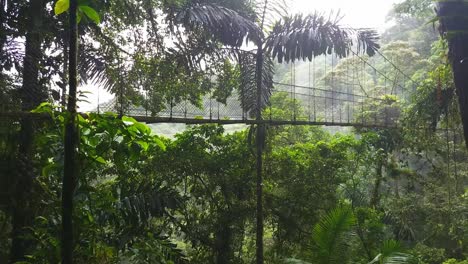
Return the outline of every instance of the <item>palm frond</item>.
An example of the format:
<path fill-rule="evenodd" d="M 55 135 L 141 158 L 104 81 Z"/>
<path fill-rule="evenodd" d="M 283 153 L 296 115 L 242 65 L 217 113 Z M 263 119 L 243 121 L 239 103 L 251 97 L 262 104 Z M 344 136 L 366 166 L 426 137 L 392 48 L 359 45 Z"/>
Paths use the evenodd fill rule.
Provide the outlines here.
<path fill-rule="evenodd" d="M 256 55 L 249 53 L 242 53 L 239 60 L 240 68 L 240 92 L 239 92 L 242 109 L 252 117 L 256 114 L 259 109 L 262 110 L 268 106 L 273 88 L 273 84 L 274 66 L 273 62 L 269 57 L 265 57 L 264 60 L 262 74 L 261 101 L 261 105 L 257 106 L 257 87 L 256 68 L 257 64 Z"/>
<path fill-rule="evenodd" d="M 80 81 L 83 85 L 90 81 L 97 85 L 102 87 L 107 90 L 113 90 L 117 82 L 116 78 L 112 78 L 111 73 L 112 69 L 116 67 L 116 65 L 111 65 L 112 60 L 111 58 L 107 58 L 98 50 L 94 48 L 89 45 L 84 44 L 80 46 L 80 54 L 83 54 L 79 57 L 78 64 L 78 69 L 80 77 Z"/>
<path fill-rule="evenodd" d="M 163 235 L 147 232 L 145 237 L 140 236 L 130 243 L 129 247 L 125 249 L 126 253 L 125 256 L 130 263 L 140 264 L 147 263 L 167 263 L 182 264 L 189 263 L 187 259 L 182 250 L 178 248 L 176 244 L 171 241 L 169 237 Z"/>
<path fill-rule="evenodd" d="M 376 31 L 369 29 L 355 29 L 343 28 L 338 25 L 341 18 L 338 12 L 334 17 L 331 15 L 327 18 L 318 13 L 306 16 L 298 15 L 291 17 L 286 17 L 276 23 L 266 41 L 265 48 L 267 52 L 271 54 L 273 58 L 277 59 L 280 63 L 284 61 L 288 62 L 300 59 L 311 61 L 313 57 L 334 53 L 340 58 L 348 56 L 355 44 L 358 52 L 365 52 L 370 56 L 374 55 L 376 50 L 381 47 L 377 44 L 378 36 Z"/>
<path fill-rule="evenodd" d="M 206 5 L 199 5 L 188 8 L 181 11 L 176 15 L 175 20 L 176 23 L 182 25 L 192 31 L 200 31 L 210 35 L 214 39 L 225 45 L 236 47 L 239 47 L 250 40 L 254 42 L 258 42 L 261 32 L 257 25 L 250 20 L 245 18 L 235 11 L 224 7 L 212 4 L 208 4 Z"/>
<path fill-rule="evenodd" d="M 272 28 L 275 23 L 278 19 L 278 18 L 285 17 L 289 16 L 289 11 L 292 0 L 257 0 L 253 2 L 253 8 L 255 13 L 259 21 L 265 12 L 264 22 L 264 26 L 263 24 L 264 29 L 267 28 Z"/>
<path fill-rule="evenodd" d="M 134 263 L 147 263 L 146 255 L 141 252 L 135 255 L 133 250 L 127 250 L 130 248 L 139 249 L 145 252 L 150 252 L 148 258 L 158 254 L 166 260 L 170 260 L 174 263 L 187 263 L 183 253 L 166 235 L 155 233 L 151 231 L 151 220 L 162 217 L 168 214 L 168 209 L 174 209 L 180 206 L 179 194 L 172 188 L 155 186 L 148 190 L 121 198 L 112 204 L 115 210 L 110 210 L 111 213 L 99 212 L 97 218 L 100 224 L 104 224 L 109 222 L 120 228 L 118 232 L 120 236 L 119 243 L 121 247 L 127 251 L 127 256 Z M 146 185 L 137 189 L 147 189 Z"/>
<path fill-rule="evenodd" d="M 382 264 L 405 264 L 411 262 L 412 256 L 408 254 L 401 252 L 402 250 L 400 243 L 395 240 L 391 239 L 383 242 L 383 243 L 380 249 L 380 253 L 370 262 L 367 264 L 373 264 L 377 263 Z"/>
<path fill-rule="evenodd" d="M 173 209 L 177 207 L 179 203 L 178 196 L 174 191 L 168 188 L 155 188 L 148 192 L 136 194 L 131 196 L 125 197 L 118 201 L 115 205 L 119 210 L 125 220 L 125 226 L 128 227 L 131 225 L 135 227 L 145 226 L 150 219 L 163 216 L 167 209 Z"/>
<path fill-rule="evenodd" d="M 318 249 L 317 256 L 321 263 L 344 263 L 343 259 L 345 259 L 347 250 L 349 246 L 351 232 L 350 232 L 351 228 L 355 225 L 356 221 L 351 208 L 347 206 L 341 206 L 332 210 L 319 221 L 314 227 L 312 237 L 313 240 Z"/>
<path fill-rule="evenodd" d="M 312 263 L 308 262 L 298 259 L 294 258 L 288 258 L 284 260 L 284 263 L 287 264 L 310 264 Z"/>

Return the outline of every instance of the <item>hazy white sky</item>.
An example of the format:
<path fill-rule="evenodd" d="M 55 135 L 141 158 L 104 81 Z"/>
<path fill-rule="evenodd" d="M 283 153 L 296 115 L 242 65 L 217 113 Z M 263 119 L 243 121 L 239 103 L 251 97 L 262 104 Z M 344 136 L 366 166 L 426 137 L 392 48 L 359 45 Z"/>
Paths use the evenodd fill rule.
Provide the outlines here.
<path fill-rule="evenodd" d="M 317 11 L 326 13 L 327 14 L 332 10 L 336 12 L 339 10 L 344 17 L 342 21 L 342 25 L 356 28 L 363 27 L 375 28 L 381 31 L 385 28 L 386 20 L 387 15 L 391 8 L 393 3 L 401 2 L 403 0 L 290 0 L 292 4 L 291 9 L 291 13 L 303 13 L 305 14 Z M 91 92 L 92 93 L 87 95 L 89 103 L 82 102 L 79 104 L 80 108 L 80 111 L 89 111 L 97 108 L 98 94 L 97 87 L 93 85 L 88 85 L 80 88 L 82 90 Z M 99 92 L 100 103 L 110 100 L 113 97 L 108 93 L 101 89 Z"/>
<path fill-rule="evenodd" d="M 304 13 L 314 12 L 315 10 L 328 13 L 332 10 L 337 11 L 339 10 L 344 17 L 342 21 L 344 25 L 354 27 L 369 27 L 379 29 L 385 28 L 386 17 L 391 8 L 394 3 L 401 2 L 401 0 L 290 0 L 293 4 L 292 9 L 294 14 L 295 13 L 299 12 Z"/>

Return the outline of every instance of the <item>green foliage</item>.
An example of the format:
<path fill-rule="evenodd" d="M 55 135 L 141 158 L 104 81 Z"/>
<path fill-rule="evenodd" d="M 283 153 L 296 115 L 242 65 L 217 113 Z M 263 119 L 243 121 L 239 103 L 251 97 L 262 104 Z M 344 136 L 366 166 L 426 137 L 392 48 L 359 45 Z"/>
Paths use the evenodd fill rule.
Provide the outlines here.
<path fill-rule="evenodd" d="M 394 240 L 387 240 L 385 241 L 384 241 L 380 249 L 380 253 L 368 264 L 378 263 L 385 264 L 396 264 L 411 263 L 412 259 L 412 256 L 401 252 L 402 249 L 399 242 Z"/>
<path fill-rule="evenodd" d="M 154 166 L 160 170 L 169 186 L 177 186 L 185 203 L 177 216 L 170 221 L 177 229 L 173 230 L 173 235 L 185 237 L 190 258 L 196 263 L 206 263 L 215 260 L 221 263 L 238 263 L 242 260 L 244 237 L 244 232 L 249 232 L 249 218 L 254 210 L 254 202 L 253 161 L 246 143 L 246 132 L 241 132 L 225 135 L 223 127 L 210 125 L 191 127 L 183 133 L 176 135 L 176 139 L 168 144 L 166 152 L 155 161 Z"/>
<path fill-rule="evenodd" d="M 456 259 L 448 259 L 450 260 L 446 260 L 446 261 L 442 263 L 445 264 L 468 264 L 468 260 L 457 261 Z"/>
<path fill-rule="evenodd" d="M 213 97 L 219 102 L 226 104 L 227 98 L 231 96 L 233 91 L 239 87 L 239 69 L 228 60 L 225 60 L 223 64 L 220 67 L 220 73 L 217 78 L 215 91 L 213 93 Z"/>
<path fill-rule="evenodd" d="M 418 263 L 430 264 L 441 263 L 446 259 L 445 250 L 441 248 L 432 248 L 427 246 L 423 244 L 418 243 L 411 251 L 418 261 Z"/>
<path fill-rule="evenodd" d="M 79 11 L 82 11 L 86 16 L 87 17 L 97 24 L 101 23 L 100 22 L 100 17 L 98 13 L 92 8 L 88 6 L 83 5 L 79 5 L 78 7 Z"/>
<path fill-rule="evenodd" d="M 55 15 L 58 15 L 62 13 L 67 11 L 69 8 L 70 1 L 68 0 L 58 0 L 55 5 L 54 9 Z"/>
<path fill-rule="evenodd" d="M 265 128 L 266 142 L 264 159 L 265 257 L 269 263 L 327 263 L 403 263 L 413 261 L 407 252 L 420 264 L 462 263 L 468 249 L 466 220 L 468 156 L 459 133 L 460 123 L 453 85 L 453 71 L 446 65 L 447 47 L 442 41 L 432 45 L 436 35 L 428 22 L 433 15 L 426 0 L 408 0 L 396 5 L 391 16 L 397 23 L 384 34 L 381 52 L 409 76 L 403 76 L 384 60 L 364 57 L 391 79 L 378 78 L 372 70 L 364 72 L 358 84 L 362 93 L 381 98 L 375 101 L 363 101 L 362 119 L 367 122 L 386 119 L 399 126 L 394 129 L 370 129 L 340 130 L 348 134 L 333 134 L 337 129 L 305 126 L 278 126 Z M 75 250 L 77 263 L 252 263 L 255 252 L 255 207 L 254 156 L 249 145 L 249 134 L 245 131 L 228 134 L 222 126 L 191 126 L 171 140 L 156 136 L 150 128 L 132 118 L 105 113 L 78 116 L 80 146 L 77 159 L 80 177 L 77 183 L 74 218 L 77 243 Z M 345 56 L 355 33 L 362 50 L 372 55 L 377 45 L 373 31 L 348 31 L 322 16 L 290 16 L 275 0 L 264 11 L 263 1 L 187 0 L 145 1 L 92 1 L 79 6 L 78 16 L 102 24 L 84 23 L 79 24 L 81 53 L 79 67 L 82 82 L 98 84 L 118 96 L 115 106 L 124 111 L 133 105 L 141 106 L 154 116 L 169 105 L 187 101 L 200 108 L 203 104 L 202 98 L 208 95 L 222 104 L 237 93 L 248 99 L 241 106 L 251 114 L 262 108 L 264 117 L 304 120 L 311 118 L 299 102 L 283 92 L 273 92 L 273 78 L 288 80 L 286 76 L 273 76 L 275 68 L 270 57 L 285 61 L 293 61 L 335 51 Z M 63 126 L 69 116 L 53 104 L 45 103 L 32 112 L 46 118 L 34 123 L 33 151 L 27 156 L 19 150 L 21 119 L 0 117 L 0 263 L 6 263 L 14 220 L 13 209 L 19 207 L 11 192 L 18 184 L 17 173 L 25 171 L 34 176 L 34 185 L 29 193 L 29 206 L 35 210 L 30 229 L 32 250 L 26 261 L 33 263 L 56 263 L 60 261 L 60 182 L 63 172 Z M 0 105 L 9 112 L 20 109 L 22 99 L 18 94 L 18 84 L 22 79 L 23 44 L 30 32 L 25 13 L 34 1 L 6 1 L 1 23 L 0 43 L 1 47 Z M 36 82 L 46 91 L 65 87 L 66 36 L 62 30 L 66 17 L 69 1 L 58 0 L 53 12 L 44 6 L 44 25 L 37 29 L 43 38 L 38 44 L 44 53 L 38 64 L 40 73 Z M 339 59 L 333 72 L 316 71 L 318 85 L 333 86 L 335 92 L 345 92 L 349 87 L 349 69 L 363 63 L 356 58 Z M 246 39 L 266 42 L 261 105 L 257 107 L 257 62 L 255 54 L 226 51 L 226 45 L 242 47 Z M 286 18 L 275 24 L 268 21 L 277 13 Z M 263 11 L 268 12 L 263 30 L 258 27 Z M 308 68 L 298 64 L 298 75 L 307 76 Z M 30 167 L 18 162 L 22 157 L 30 157 Z"/>
<path fill-rule="evenodd" d="M 320 263 L 345 263 L 347 258 L 349 257 L 348 250 L 353 240 L 350 232 L 356 221 L 356 220 L 350 207 L 342 206 L 334 209 L 320 219 L 320 221 L 314 226 L 312 238 L 318 250 L 317 257 Z"/>
<path fill-rule="evenodd" d="M 81 4 L 79 4 L 78 7 L 77 13 L 77 17 L 78 23 L 81 19 L 82 15 L 83 14 L 97 24 L 101 23 L 100 22 L 100 17 L 96 10 L 89 6 Z M 70 4 L 70 0 L 59 0 L 55 3 L 54 10 L 55 15 L 59 15 L 67 11 L 68 11 Z"/>
<path fill-rule="evenodd" d="M 315 14 L 306 16 L 299 15 L 286 17 L 276 23 L 273 27 L 270 34 L 267 38 L 265 44 L 274 59 L 277 58 L 279 63 L 286 62 L 293 62 L 299 59 L 305 60 L 306 58 L 310 61 L 315 57 L 326 54 L 331 54 L 332 52 L 341 58 L 347 56 L 353 43 L 350 37 L 351 34 L 356 33 L 358 52 L 364 52 L 371 56 L 375 54 L 375 52 L 380 46 L 377 42 L 378 37 L 375 31 L 371 30 L 359 30 L 355 31 L 343 28 L 338 25 L 339 19 L 333 20 L 331 15 L 329 19 L 319 14 Z M 287 35 L 288 41 L 283 41 Z"/>
<path fill-rule="evenodd" d="M 156 172 L 151 172 L 151 161 L 165 151 L 164 140 L 157 136 L 153 135 L 149 127 L 129 117 L 118 118 L 112 114 L 99 115 L 91 114 L 85 117 L 79 115 L 77 121 L 80 133 L 80 146 L 78 154 L 78 162 L 81 175 L 75 195 L 75 221 L 79 235 L 75 252 L 77 260 L 88 263 L 113 263 L 120 258 L 118 252 L 131 259 L 137 256 L 144 260 L 146 255 L 137 253 L 145 247 L 159 250 L 153 250 L 151 257 L 170 262 L 183 258 L 182 254 L 167 238 L 154 233 L 148 234 L 149 229 L 160 229 L 156 221 L 167 215 L 169 210 L 174 210 L 180 206 L 178 193 L 158 180 Z M 52 118 L 38 135 L 37 142 L 43 172 L 36 182 L 42 188 L 41 199 L 50 206 L 41 207 L 40 215 L 32 228 L 34 239 L 39 242 L 30 258 L 32 263 L 43 263 L 56 262 L 60 259 L 59 242 L 56 232 L 60 225 L 60 203 L 58 194 L 60 190 L 60 179 L 63 172 L 62 157 L 63 148 L 62 143 L 64 124 L 68 116 L 66 112 L 61 112 L 51 105 L 44 103 L 33 112 L 40 114 L 47 114 Z M 148 235 L 147 239 L 140 243 L 142 235 Z"/>

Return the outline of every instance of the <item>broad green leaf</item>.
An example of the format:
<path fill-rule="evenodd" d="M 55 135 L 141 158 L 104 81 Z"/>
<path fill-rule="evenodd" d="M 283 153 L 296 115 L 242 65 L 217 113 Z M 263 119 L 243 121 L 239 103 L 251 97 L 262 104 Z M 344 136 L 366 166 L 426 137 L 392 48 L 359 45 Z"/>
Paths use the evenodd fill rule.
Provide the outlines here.
<path fill-rule="evenodd" d="M 148 150 L 149 144 L 147 142 L 140 140 L 138 140 L 137 143 L 146 151 Z"/>
<path fill-rule="evenodd" d="M 68 10 L 69 8 L 69 0 L 58 0 L 55 5 L 54 10 L 55 15 L 58 15 Z"/>
<path fill-rule="evenodd" d="M 106 164 L 106 161 L 101 156 L 97 156 L 96 158 L 95 156 L 95 160 L 100 163 L 105 164 Z"/>
<path fill-rule="evenodd" d="M 151 133 L 151 129 L 146 125 L 142 123 L 137 122 L 137 123 L 134 124 L 137 129 L 142 133 L 146 134 L 150 134 Z"/>
<path fill-rule="evenodd" d="M 125 116 L 122 116 L 122 121 L 130 123 L 134 124 L 132 123 L 137 123 L 137 122 L 134 118 Z"/>
<path fill-rule="evenodd" d="M 53 112 L 53 105 L 51 103 L 47 102 L 43 102 L 38 106 L 34 109 L 30 111 L 33 113 L 45 113 L 52 114 Z"/>
<path fill-rule="evenodd" d="M 155 137 L 154 140 L 157 145 L 163 150 L 166 150 L 166 147 L 162 140 L 159 140 L 161 139 Z"/>
<path fill-rule="evenodd" d="M 84 6 L 79 6 L 79 8 L 86 16 L 97 24 L 101 23 L 100 22 L 100 17 L 98 13 L 92 8 L 88 6 L 82 5 Z"/>
<path fill-rule="evenodd" d="M 57 167 L 55 163 L 50 163 L 52 164 L 49 164 L 44 167 L 43 167 L 42 171 L 42 175 L 45 176 L 49 176 L 49 173 L 54 169 Z"/>
<path fill-rule="evenodd" d="M 82 18 L 82 11 L 78 11 L 77 14 L 77 24 L 79 24 Z"/>

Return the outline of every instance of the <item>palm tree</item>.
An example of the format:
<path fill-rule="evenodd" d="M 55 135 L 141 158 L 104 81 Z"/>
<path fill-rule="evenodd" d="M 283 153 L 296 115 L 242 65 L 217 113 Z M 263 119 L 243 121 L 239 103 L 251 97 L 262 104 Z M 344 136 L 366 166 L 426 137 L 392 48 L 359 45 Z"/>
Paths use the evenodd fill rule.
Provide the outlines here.
<path fill-rule="evenodd" d="M 348 257 L 348 250 L 350 246 L 352 233 L 351 231 L 356 222 L 356 219 L 351 208 L 346 206 L 342 206 L 334 209 L 324 216 L 321 219 L 314 227 L 312 238 L 317 250 L 316 254 L 318 262 L 321 264 L 346 263 L 345 261 Z"/>
<path fill-rule="evenodd" d="M 257 263 L 263 263 L 263 245 L 262 158 L 265 139 L 265 125 L 261 125 L 262 111 L 268 105 L 273 86 L 273 77 L 274 73 L 273 60 L 280 62 L 293 62 L 300 59 L 309 60 L 317 56 L 334 53 L 340 57 L 345 57 L 350 54 L 352 48 L 356 47 L 359 52 L 366 52 L 371 57 L 379 47 L 377 34 L 374 30 L 345 28 L 339 25 L 340 15 L 326 17 L 317 13 L 306 16 L 299 15 L 291 16 L 287 14 L 285 0 L 253 0 L 253 4 L 255 11 L 255 15 L 243 14 L 217 4 L 212 4 L 207 1 L 188 1 L 185 5 L 170 7 L 165 12 L 170 25 L 182 25 L 184 30 L 188 32 L 202 33 L 214 43 L 230 47 L 241 63 L 242 107 L 259 121 L 258 125 L 252 127 L 251 131 L 256 133 L 257 175 Z M 112 87 L 112 76 L 106 77 L 105 67 L 95 62 L 86 61 L 87 74 L 91 79 L 97 78 Z M 242 52 L 240 48 L 251 42 L 257 47 L 255 52 Z M 206 44 L 207 46 L 214 47 L 206 50 L 215 52 L 219 45 Z M 278 16 L 282 17 L 278 22 L 272 22 Z M 89 63 L 98 66 L 90 68 Z M 188 64 L 193 63 L 187 59 Z M 265 28 L 271 28 L 270 32 Z"/>
<path fill-rule="evenodd" d="M 275 16 L 268 12 L 274 10 L 286 10 L 282 8 L 273 8 L 285 6 L 278 1 L 264 1 L 254 1 L 258 8 L 257 17 L 258 25 L 234 11 L 213 4 L 199 5 L 189 8 L 182 12 L 179 21 L 188 28 L 207 31 L 211 33 L 214 39 L 225 45 L 239 47 L 250 40 L 257 46 L 257 51 L 250 60 L 244 60 L 242 75 L 242 106 L 246 112 L 254 113 L 258 122 L 262 121 L 262 110 L 268 105 L 273 85 L 272 79 L 274 73 L 271 61 L 276 59 L 279 63 L 305 59 L 311 60 L 317 56 L 334 53 L 340 57 L 345 57 L 350 53 L 352 48 L 356 44 L 358 51 L 363 51 L 372 56 L 379 47 L 377 43 L 377 33 L 372 30 L 358 30 L 339 27 L 340 16 L 327 18 L 317 13 L 306 16 L 298 15 L 292 16 L 286 15 L 280 20 L 274 23 L 271 32 L 264 29 L 267 18 Z M 263 182 L 262 173 L 262 158 L 265 135 L 265 126 L 260 123 L 255 127 L 256 133 L 257 179 L 257 224 L 256 253 L 257 263 L 263 263 L 263 217 L 262 186 Z"/>
<path fill-rule="evenodd" d="M 450 59 L 454 76 L 454 80 L 458 97 L 464 131 L 465 142 L 468 148 L 468 64 L 468 18 L 466 15 L 468 12 L 468 1 L 464 0 L 454 0 L 452 1 L 438 1 L 436 4 L 436 11 L 440 24 L 439 29 L 440 33 L 448 42 Z"/>
<path fill-rule="evenodd" d="M 256 134 L 257 180 L 257 211 L 256 263 L 263 263 L 263 205 L 262 198 L 263 194 L 262 161 L 263 148 L 265 139 L 265 126 L 261 124 L 262 116 L 262 110 L 268 105 L 273 85 L 272 79 L 274 74 L 272 60 L 276 60 L 280 63 L 284 62 L 293 62 L 300 59 L 309 60 L 317 56 L 334 53 L 340 57 L 345 57 L 350 54 L 352 48 L 356 46 L 359 52 L 365 52 L 371 57 L 379 47 L 377 34 L 374 30 L 343 28 L 339 26 L 340 16 L 326 18 L 322 15 L 317 13 L 306 16 L 298 15 L 292 16 L 286 15 L 281 19 L 274 23 L 271 31 L 265 31 L 265 24 L 269 17 L 274 17 L 270 11 L 284 10 L 281 0 L 270 1 L 269 0 L 253 1 L 257 7 L 257 25 L 233 11 L 213 4 L 199 5 L 186 9 L 179 20 L 188 28 L 210 32 L 214 39 L 225 45 L 239 47 L 251 39 L 258 49 L 251 59 L 243 61 L 242 69 L 242 106 L 245 112 L 253 113 L 259 123 L 255 128 Z"/>
<path fill-rule="evenodd" d="M 350 256 L 350 249 L 353 243 L 353 239 L 356 235 L 354 231 L 356 227 L 357 220 L 350 206 L 343 205 L 335 208 L 322 217 L 317 224 L 313 227 L 312 239 L 315 251 L 313 253 L 314 259 L 314 263 L 323 264 L 335 264 L 348 263 Z M 383 242 L 376 257 L 367 264 L 400 264 L 411 263 L 411 255 L 402 253 L 402 249 L 398 241 L 390 239 Z M 311 263 L 296 259 L 287 259 L 285 263 L 307 264 Z"/>

